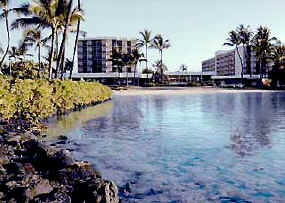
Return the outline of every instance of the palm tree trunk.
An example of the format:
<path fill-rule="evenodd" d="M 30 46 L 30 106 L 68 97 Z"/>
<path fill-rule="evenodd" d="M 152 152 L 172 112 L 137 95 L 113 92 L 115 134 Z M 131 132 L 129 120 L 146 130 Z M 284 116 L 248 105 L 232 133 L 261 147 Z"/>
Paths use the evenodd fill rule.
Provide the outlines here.
<path fill-rule="evenodd" d="M 40 80 L 40 76 L 41 64 L 41 47 L 39 44 L 38 49 L 38 60 L 39 66 L 38 73 L 38 77 Z"/>
<path fill-rule="evenodd" d="M 135 81 L 136 74 L 137 64 L 135 64 L 134 72 L 134 76 L 133 80 L 134 82 L 134 87 L 136 84 L 135 83 L 136 79 Z"/>
<path fill-rule="evenodd" d="M 160 50 L 161 62 L 161 81 L 163 84 L 163 67 L 162 54 L 162 50 Z"/>
<path fill-rule="evenodd" d="M 79 18 L 77 25 L 77 31 L 75 43 L 74 48 L 72 62 L 72 66 L 71 66 L 69 79 L 72 79 L 72 75 L 74 64 L 75 56 L 77 48 L 78 41 L 80 29 L 80 24 L 81 22 Z M 81 7 L 81 0 L 78 0 L 78 8 L 80 11 Z"/>
<path fill-rule="evenodd" d="M 262 71 L 262 60 L 260 58 L 259 64 L 260 62 L 260 66 L 259 68 L 260 70 L 259 69 L 260 75 L 261 80 L 263 78 Z"/>
<path fill-rule="evenodd" d="M 10 32 L 9 27 L 8 14 L 8 10 L 3 11 L 5 12 L 5 20 L 6 26 L 7 38 L 8 42 L 7 43 L 7 47 L 5 52 L 0 62 L 0 67 L 2 70 L 2 65 L 8 53 L 10 46 Z"/>
<path fill-rule="evenodd" d="M 52 63 L 54 52 L 54 43 L 55 33 L 55 29 L 56 28 L 52 27 L 52 38 L 51 47 L 51 51 L 49 61 L 49 79 L 52 79 Z"/>
<path fill-rule="evenodd" d="M 60 65 L 60 73 L 61 73 L 60 78 L 62 81 L 64 73 L 65 69 L 64 71 L 65 66 L 64 68 L 65 56 L 65 45 L 64 47 L 64 51 L 63 51 L 61 59 L 62 63 Z"/>
<path fill-rule="evenodd" d="M 56 31 L 55 34 L 55 54 L 57 58 L 58 56 L 58 50 L 59 40 L 58 31 Z"/>
<path fill-rule="evenodd" d="M 251 78 L 252 76 L 252 72 L 251 57 L 251 47 L 248 43 L 247 46 L 247 55 L 248 59 L 247 57 L 248 62 L 246 63 L 248 63 L 248 67 L 250 75 Z"/>
<path fill-rule="evenodd" d="M 145 53 L 146 51 L 146 69 L 148 69 L 148 52 L 147 54 L 148 50 L 147 43 L 145 47 L 146 48 Z"/>
<path fill-rule="evenodd" d="M 67 13 L 65 17 L 65 21 L 64 30 L 63 36 L 60 48 L 59 55 L 57 62 L 57 70 L 59 70 L 60 66 L 63 66 L 64 60 L 61 60 L 61 56 L 63 55 L 63 52 L 65 52 L 65 44 L 67 36 L 67 32 L 68 26 L 69 16 L 71 9 L 73 1 L 74 0 L 70 0 L 69 5 L 68 3 L 68 8 Z"/>
<path fill-rule="evenodd" d="M 146 60 L 146 64 L 147 78 L 147 83 L 149 84 L 148 70 L 148 51 L 147 42 L 145 46 Z"/>
<path fill-rule="evenodd" d="M 238 46 L 236 46 L 236 49 L 240 60 L 241 66 L 241 81 L 243 84 L 243 67 L 244 67 L 242 59 L 239 51 Z"/>

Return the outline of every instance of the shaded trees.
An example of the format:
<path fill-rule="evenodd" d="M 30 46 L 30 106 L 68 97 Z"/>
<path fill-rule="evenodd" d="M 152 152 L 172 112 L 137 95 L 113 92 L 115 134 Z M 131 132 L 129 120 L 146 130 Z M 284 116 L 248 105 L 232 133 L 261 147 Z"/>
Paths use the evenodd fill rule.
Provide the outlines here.
<path fill-rule="evenodd" d="M 169 41 L 168 39 L 164 39 L 162 35 L 160 34 L 159 34 L 155 36 L 151 44 L 151 48 L 157 49 L 158 50 L 160 55 L 160 58 L 161 68 L 163 64 L 163 51 L 167 49 L 171 46 Z M 161 82 L 163 82 L 163 73 L 164 69 L 162 67 L 161 69 Z"/>

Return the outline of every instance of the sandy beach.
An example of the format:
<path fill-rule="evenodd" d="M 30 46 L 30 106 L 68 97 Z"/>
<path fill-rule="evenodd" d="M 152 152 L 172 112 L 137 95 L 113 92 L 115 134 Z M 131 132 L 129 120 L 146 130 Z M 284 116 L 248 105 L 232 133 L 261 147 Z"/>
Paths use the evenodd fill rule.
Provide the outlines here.
<path fill-rule="evenodd" d="M 250 93 L 250 92 L 254 93 L 259 92 L 263 93 L 272 92 L 285 92 L 283 91 L 271 90 L 251 89 L 225 89 L 221 88 L 205 87 L 155 87 L 147 88 L 131 87 L 127 90 L 117 90 L 113 91 L 114 96 L 115 95 L 127 96 L 148 95 L 160 95 L 169 94 L 167 95 L 176 94 L 202 94 L 223 93 Z"/>

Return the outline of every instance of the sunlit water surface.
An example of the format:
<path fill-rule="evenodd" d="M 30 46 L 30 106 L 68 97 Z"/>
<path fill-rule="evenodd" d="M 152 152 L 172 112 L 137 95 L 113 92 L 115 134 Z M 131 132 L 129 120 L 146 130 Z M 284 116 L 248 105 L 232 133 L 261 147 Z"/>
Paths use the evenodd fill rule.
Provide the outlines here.
<path fill-rule="evenodd" d="M 130 184 L 131 192 L 120 192 L 123 202 L 267 202 L 285 202 L 285 93 L 242 93 L 228 94 L 163 95 L 131 96 L 115 96 L 112 101 L 83 111 L 84 112 L 69 115 L 50 128 L 54 131 L 58 129 L 70 138 L 75 158 L 91 161 L 102 174 L 104 178 L 112 180 L 121 187 L 125 187 L 126 183 Z"/>

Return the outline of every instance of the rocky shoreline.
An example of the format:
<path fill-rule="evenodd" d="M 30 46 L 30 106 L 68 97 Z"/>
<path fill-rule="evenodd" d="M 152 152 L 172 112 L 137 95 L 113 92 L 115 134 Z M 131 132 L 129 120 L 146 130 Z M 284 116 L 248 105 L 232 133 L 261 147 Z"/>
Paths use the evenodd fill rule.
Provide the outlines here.
<path fill-rule="evenodd" d="M 13 128 L 8 129 L 10 126 L 6 124 L 0 126 L 0 202 L 18 202 L 22 203 L 31 202 L 61 202 L 70 203 L 90 202 L 119 203 L 118 187 L 111 181 L 102 179 L 101 175 L 94 168 L 90 163 L 73 159 L 69 150 L 64 149 L 60 149 L 45 142 L 39 139 L 40 132 L 36 130 L 32 130 L 24 131 L 20 129 Z"/>

